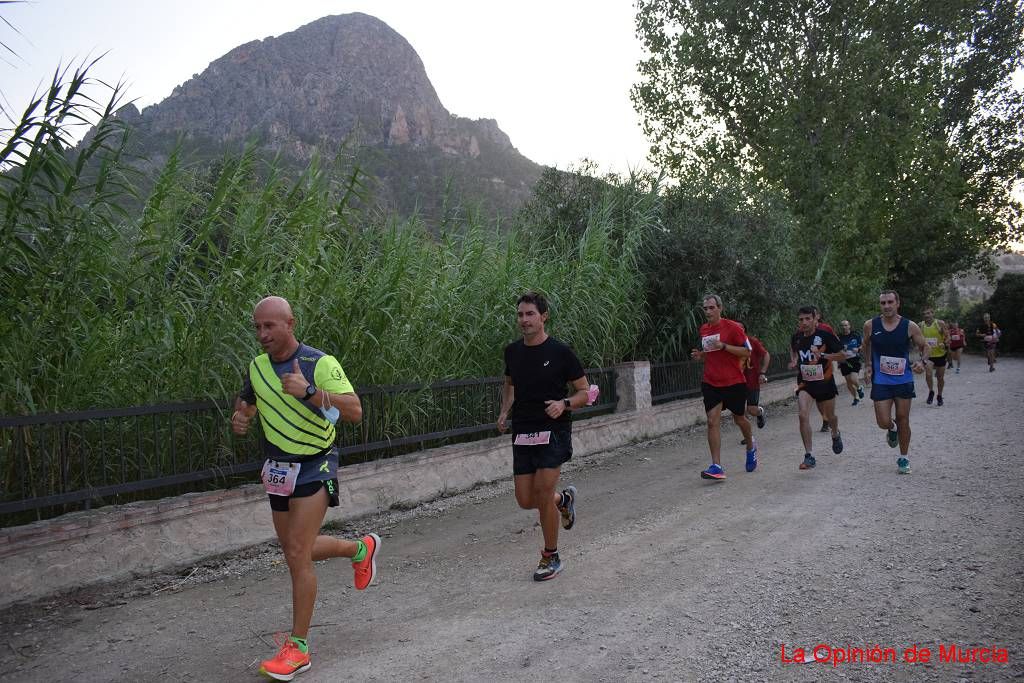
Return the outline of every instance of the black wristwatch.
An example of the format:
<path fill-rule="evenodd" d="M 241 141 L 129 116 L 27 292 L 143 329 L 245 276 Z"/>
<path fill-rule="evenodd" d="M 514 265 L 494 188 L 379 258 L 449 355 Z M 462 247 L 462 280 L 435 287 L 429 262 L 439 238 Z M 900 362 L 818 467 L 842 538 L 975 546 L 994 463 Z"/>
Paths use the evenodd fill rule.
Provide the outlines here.
<path fill-rule="evenodd" d="M 306 386 L 304 400 L 310 400 L 314 396 L 317 390 L 310 384 Z"/>
<path fill-rule="evenodd" d="M 571 410 L 571 403 L 569 398 L 565 398 L 564 397 L 563 402 L 565 409 L 570 410 Z"/>

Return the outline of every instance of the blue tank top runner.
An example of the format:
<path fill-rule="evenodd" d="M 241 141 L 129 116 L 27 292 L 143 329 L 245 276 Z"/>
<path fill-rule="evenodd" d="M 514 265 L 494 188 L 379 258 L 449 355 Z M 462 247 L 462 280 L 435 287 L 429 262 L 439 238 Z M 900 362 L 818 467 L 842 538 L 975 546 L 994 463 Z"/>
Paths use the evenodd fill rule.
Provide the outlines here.
<path fill-rule="evenodd" d="M 873 382 L 882 385 L 893 385 L 913 383 L 914 379 L 909 356 L 910 345 L 909 334 L 909 319 L 903 317 L 895 329 L 891 331 L 885 330 L 880 316 L 876 316 L 872 321 L 871 351 L 872 357 Z"/>

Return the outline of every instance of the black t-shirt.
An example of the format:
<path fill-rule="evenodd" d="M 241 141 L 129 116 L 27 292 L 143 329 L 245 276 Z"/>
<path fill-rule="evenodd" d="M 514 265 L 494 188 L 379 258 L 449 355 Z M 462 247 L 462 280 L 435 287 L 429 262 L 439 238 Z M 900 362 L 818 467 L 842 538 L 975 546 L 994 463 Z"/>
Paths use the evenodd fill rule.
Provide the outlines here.
<path fill-rule="evenodd" d="M 507 345 L 504 351 L 505 365 L 504 374 L 509 377 L 514 388 L 514 400 L 511 410 L 512 430 L 515 434 L 556 429 L 571 429 L 571 411 L 565 411 L 558 420 L 553 420 L 545 414 L 546 400 L 562 400 L 568 396 L 567 384 L 584 376 L 584 371 L 577 357 L 569 346 L 549 336 L 543 343 L 535 346 L 527 346 L 522 339 Z"/>
<path fill-rule="evenodd" d="M 811 335 L 805 335 L 799 331 L 794 334 L 791 339 L 791 348 L 797 353 L 798 373 L 798 382 L 828 380 L 832 378 L 832 363 L 819 355 L 817 361 L 812 360 L 811 350 L 812 346 L 820 353 L 836 353 L 844 349 L 843 345 L 835 335 L 818 326 Z M 814 370 L 813 366 L 820 366 L 819 370 Z"/>

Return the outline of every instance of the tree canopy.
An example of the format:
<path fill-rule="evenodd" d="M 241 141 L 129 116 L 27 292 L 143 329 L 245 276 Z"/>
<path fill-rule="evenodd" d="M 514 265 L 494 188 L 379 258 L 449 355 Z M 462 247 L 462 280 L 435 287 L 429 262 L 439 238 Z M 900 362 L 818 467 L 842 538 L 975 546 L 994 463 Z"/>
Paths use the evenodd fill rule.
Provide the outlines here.
<path fill-rule="evenodd" d="M 798 220 L 790 239 L 803 280 L 822 287 L 832 305 L 857 305 L 878 285 L 894 286 L 907 296 L 930 297 L 948 276 L 979 264 L 991 252 L 1022 236 L 1021 203 L 1012 191 L 1024 181 L 1024 83 L 1014 83 L 1013 73 L 1022 67 L 1023 0 L 836 0 L 639 0 L 636 29 L 648 52 L 632 96 L 652 142 L 652 156 L 678 178 L 703 177 L 707 183 L 735 174 L 778 192 Z"/>

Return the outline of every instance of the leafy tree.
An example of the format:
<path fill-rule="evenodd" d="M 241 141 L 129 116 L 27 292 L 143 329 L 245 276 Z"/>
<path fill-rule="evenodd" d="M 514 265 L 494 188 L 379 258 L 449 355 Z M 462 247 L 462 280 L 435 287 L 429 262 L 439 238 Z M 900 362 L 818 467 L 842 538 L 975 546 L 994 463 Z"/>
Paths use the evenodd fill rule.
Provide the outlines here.
<path fill-rule="evenodd" d="M 677 176 L 746 176 L 781 191 L 799 221 L 790 237 L 803 278 L 824 284 L 835 307 L 871 303 L 876 285 L 896 286 L 906 300 L 930 298 L 947 277 L 975 265 L 992 250 L 1021 235 L 1021 202 L 1011 192 L 1024 178 L 1024 100 L 1010 76 L 1021 65 L 1024 18 L 1021 0 L 897 0 L 882 3 L 869 0 L 640 0 L 636 29 L 649 53 L 632 96 L 653 142 L 652 155 Z"/>

